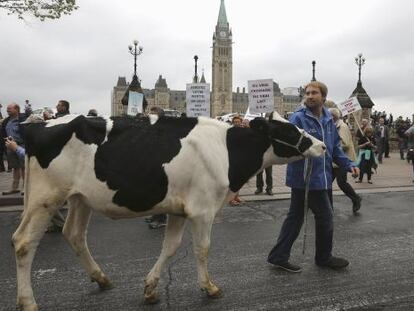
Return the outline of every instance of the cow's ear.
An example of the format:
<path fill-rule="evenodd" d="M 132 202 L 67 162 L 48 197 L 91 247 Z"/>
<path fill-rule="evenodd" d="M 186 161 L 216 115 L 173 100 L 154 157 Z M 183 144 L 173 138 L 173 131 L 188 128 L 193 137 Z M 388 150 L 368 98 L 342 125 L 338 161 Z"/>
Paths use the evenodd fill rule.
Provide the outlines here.
<path fill-rule="evenodd" d="M 249 125 L 251 129 L 258 132 L 265 133 L 267 134 L 269 129 L 269 125 L 267 121 L 263 118 L 259 117 L 251 121 L 250 121 Z"/>

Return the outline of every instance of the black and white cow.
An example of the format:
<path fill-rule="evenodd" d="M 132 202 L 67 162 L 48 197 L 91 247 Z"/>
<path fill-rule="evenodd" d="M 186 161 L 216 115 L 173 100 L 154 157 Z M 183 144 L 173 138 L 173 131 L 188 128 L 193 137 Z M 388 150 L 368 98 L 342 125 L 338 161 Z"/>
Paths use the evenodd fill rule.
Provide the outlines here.
<path fill-rule="evenodd" d="M 187 218 L 192 226 L 194 251 L 197 262 L 199 286 L 211 297 L 218 297 L 221 291 L 210 279 L 207 269 L 207 259 L 210 243 L 210 234 L 215 215 L 230 198 L 256 173 L 272 164 L 283 164 L 307 157 L 315 157 L 323 154 L 325 145 L 277 115 L 273 120 L 255 119 L 250 124 L 251 128 L 236 128 L 215 120 L 206 118 L 169 118 L 165 117 L 125 118 L 91 118 L 70 115 L 44 123 L 34 123 L 26 125 L 27 176 L 25 194 L 25 207 L 20 225 L 13 236 L 17 267 L 17 305 L 24 310 L 38 310 L 31 286 L 31 266 L 37 246 L 53 214 L 67 200 L 70 206 L 63 233 L 86 270 L 90 278 L 103 289 L 111 288 L 111 283 L 91 256 L 86 243 L 86 231 L 92 209 L 100 212 L 114 219 L 168 213 L 169 217 L 162 249 L 160 256 L 146 278 L 144 295 L 147 302 L 156 302 L 156 287 L 163 267 L 168 259 L 173 256 L 180 244 Z"/>

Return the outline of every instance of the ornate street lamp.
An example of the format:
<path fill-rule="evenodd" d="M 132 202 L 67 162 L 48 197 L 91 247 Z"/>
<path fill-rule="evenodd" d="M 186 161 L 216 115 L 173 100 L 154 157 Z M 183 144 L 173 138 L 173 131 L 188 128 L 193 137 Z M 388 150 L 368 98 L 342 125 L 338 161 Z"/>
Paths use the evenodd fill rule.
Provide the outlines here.
<path fill-rule="evenodd" d="M 316 81 L 315 74 L 315 68 L 316 62 L 314 59 L 312 62 L 312 77 L 311 81 Z"/>
<path fill-rule="evenodd" d="M 136 40 L 133 41 L 134 46 L 130 45 L 128 47 L 130 54 L 132 54 L 134 57 L 134 75 L 138 74 L 137 73 L 137 56 L 143 53 L 143 47 L 138 45 L 139 42 Z"/>
<path fill-rule="evenodd" d="M 361 68 L 365 63 L 365 58 L 361 57 L 363 56 L 361 52 L 359 55 L 358 53 L 358 57 L 355 57 L 355 62 L 359 69 L 359 73 L 358 84 L 359 84 L 363 83 L 361 81 Z"/>
<path fill-rule="evenodd" d="M 195 66 L 195 73 L 193 81 L 194 83 L 198 83 L 197 67 L 198 56 L 196 55 L 194 56 Z"/>

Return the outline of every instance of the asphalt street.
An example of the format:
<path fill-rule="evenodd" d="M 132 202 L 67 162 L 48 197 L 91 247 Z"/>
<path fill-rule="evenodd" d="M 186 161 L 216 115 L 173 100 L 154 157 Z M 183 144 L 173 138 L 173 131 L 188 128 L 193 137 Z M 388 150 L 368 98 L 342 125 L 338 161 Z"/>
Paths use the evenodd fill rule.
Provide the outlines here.
<path fill-rule="evenodd" d="M 302 255 L 302 232 L 294 247 L 291 260 L 304 268 L 302 273 L 292 274 L 278 270 L 266 263 L 267 254 L 274 245 L 289 204 L 289 200 L 258 202 L 249 202 L 237 207 L 225 207 L 219 214 L 213 227 L 209 267 L 211 277 L 224 293 L 222 298 L 215 300 L 208 299 L 198 288 L 195 261 L 192 251 L 190 226 L 187 226 L 182 246 L 165 270 L 159 285 L 160 302 L 155 305 L 143 305 L 144 278 L 158 257 L 163 237 L 163 230 L 149 230 L 143 219 L 114 220 L 94 214 L 89 229 L 88 242 L 92 254 L 116 287 L 109 291 L 100 291 L 95 283 L 91 283 L 83 269 L 61 234 L 46 234 L 39 247 L 32 269 L 33 288 L 40 310 L 238 310 L 414 310 L 414 191 L 373 194 L 363 194 L 363 204 L 360 215 L 352 215 L 350 200 L 343 196 L 334 197 L 335 213 L 334 254 L 348 258 L 351 263 L 347 269 L 340 272 L 320 268 L 314 265 L 314 222 L 310 212 L 306 253 Z M 14 253 L 10 243 L 10 237 L 18 222 L 18 212 L 2 212 L 0 216 L 0 310 L 15 310 L 16 286 Z"/>

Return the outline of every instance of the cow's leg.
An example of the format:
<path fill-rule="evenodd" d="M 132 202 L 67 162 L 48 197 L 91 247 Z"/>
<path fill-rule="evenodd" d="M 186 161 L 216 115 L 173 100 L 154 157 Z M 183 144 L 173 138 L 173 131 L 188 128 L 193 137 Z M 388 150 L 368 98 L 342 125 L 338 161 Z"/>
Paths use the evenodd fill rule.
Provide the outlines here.
<path fill-rule="evenodd" d="M 208 261 L 208 256 L 210 244 L 210 240 L 211 230 L 214 219 L 214 214 L 204 214 L 191 218 L 193 238 L 193 243 L 194 251 L 197 262 L 198 278 L 199 284 L 202 290 L 206 291 L 207 295 L 212 298 L 217 298 L 221 297 L 221 291 L 210 279 L 207 267 Z"/>
<path fill-rule="evenodd" d="M 69 199 L 70 207 L 66 221 L 63 230 L 63 235 L 69 243 L 93 282 L 97 282 L 101 289 L 109 289 L 114 288 L 112 284 L 95 261 L 91 255 L 87 245 L 86 238 L 87 227 L 89 222 L 92 211 L 90 207 L 82 202 L 82 198 L 78 196 L 75 196 Z"/>
<path fill-rule="evenodd" d="M 20 224 L 12 238 L 15 250 L 17 277 L 17 307 L 18 309 L 27 311 L 38 310 L 38 308 L 34 298 L 31 282 L 31 268 L 33 259 L 39 242 L 43 236 L 49 222 L 57 208 L 58 205 L 44 204 L 34 204 L 28 205 L 26 210 L 25 210 Z"/>
<path fill-rule="evenodd" d="M 181 243 L 185 225 L 186 218 L 178 216 L 169 215 L 164 239 L 161 253 L 157 261 L 147 276 L 145 282 L 144 298 L 146 303 L 153 303 L 157 302 L 157 297 L 156 288 L 163 268 L 165 264 L 170 257 L 174 255 Z"/>

